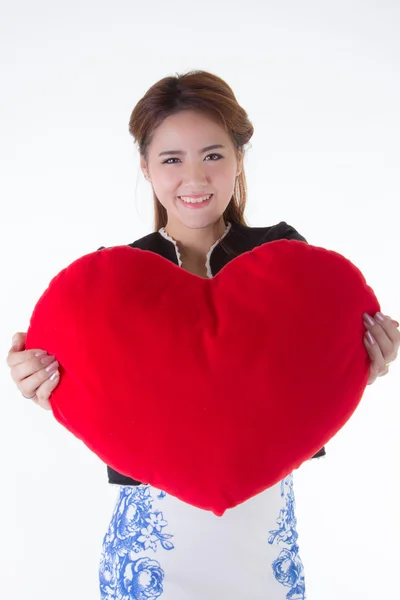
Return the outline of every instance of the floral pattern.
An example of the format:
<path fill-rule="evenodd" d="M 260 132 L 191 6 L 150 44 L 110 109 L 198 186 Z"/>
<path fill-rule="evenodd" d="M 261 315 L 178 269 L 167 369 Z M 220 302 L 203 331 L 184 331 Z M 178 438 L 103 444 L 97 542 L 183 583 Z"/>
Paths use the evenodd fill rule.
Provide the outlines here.
<path fill-rule="evenodd" d="M 165 574 L 162 564 L 162 552 L 175 550 L 174 537 L 168 530 L 168 522 L 162 511 L 157 508 L 167 494 L 143 484 L 138 486 L 121 486 L 120 493 L 108 529 L 104 538 L 100 566 L 100 582 L 101 600 L 157 600 L 163 595 Z M 277 549 L 272 554 L 268 562 L 271 566 L 273 578 L 282 586 L 282 594 L 265 589 L 265 599 L 306 600 L 304 569 L 299 554 L 297 524 L 295 513 L 295 500 L 293 488 L 293 473 L 283 480 L 271 491 L 273 502 L 277 502 L 275 515 L 279 512 L 275 528 L 268 531 L 268 544 Z M 155 504 L 151 490 L 160 502 Z"/>
<path fill-rule="evenodd" d="M 137 557 L 138 554 L 149 551 L 157 552 L 161 546 L 165 550 L 175 549 L 172 541 L 173 535 L 164 531 L 168 524 L 161 511 L 152 509 L 154 500 L 151 495 L 149 486 L 141 485 L 136 487 L 122 487 L 108 530 L 104 538 L 100 567 L 100 588 L 102 600 L 156 600 L 163 593 L 163 585 L 164 573 L 159 562 L 148 556 Z M 165 492 L 160 492 L 157 497 L 162 500 L 165 496 Z"/>
<path fill-rule="evenodd" d="M 281 481 L 281 496 L 285 501 L 285 506 L 281 509 L 277 521 L 278 529 L 270 531 L 269 544 L 284 544 L 286 547 L 282 549 L 277 559 L 273 562 L 272 567 L 276 580 L 285 586 L 290 588 L 286 596 L 286 600 L 306 600 L 305 589 L 305 585 L 304 568 L 299 555 L 297 526 L 297 520 L 295 514 L 295 499 L 293 487 L 293 474 L 291 474 Z"/>

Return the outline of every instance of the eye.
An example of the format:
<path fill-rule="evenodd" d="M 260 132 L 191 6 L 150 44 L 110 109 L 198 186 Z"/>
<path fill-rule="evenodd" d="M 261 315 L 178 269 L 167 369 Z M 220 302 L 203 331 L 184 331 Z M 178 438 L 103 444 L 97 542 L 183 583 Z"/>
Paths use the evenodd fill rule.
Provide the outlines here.
<path fill-rule="evenodd" d="M 214 153 L 206 156 L 207 159 L 210 155 L 211 156 L 217 157 L 217 159 L 213 160 L 211 162 L 215 162 L 220 159 L 224 157 L 223 156 L 219 154 Z M 168 161 L 175 160 L 180 160 L 177 158 L 172 157 L 168 159 L 162 162 L 164 163 L 161 164 L 177 164 L 175 163 L 171 163 Z M 210 162 L 210 161 L 206 161 L 209 162 Z"/>
<path fill-rule="evenodd" d="M 207 158 L 209 156 L 213 156 L 218 157 L 217 160 L 221 159 L 219 158 L 224 158 L 219 154 L 213 153 L 215 154 L 211 154 L 206 157 Z"/>
<path fill-rule="evenodd" d="M 168 161 L 175 160 L 180 160 L 176 158 L 170 158 L 168 159 L 162 162 L 164 163 L 161 164 L 174 164 L 176 163 L 171 163 Z"/>

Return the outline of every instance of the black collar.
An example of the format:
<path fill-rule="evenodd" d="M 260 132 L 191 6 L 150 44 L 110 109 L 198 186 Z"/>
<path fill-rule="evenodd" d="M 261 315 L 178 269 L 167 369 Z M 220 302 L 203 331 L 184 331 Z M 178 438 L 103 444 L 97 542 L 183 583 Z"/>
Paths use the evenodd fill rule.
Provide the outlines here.
<path fill-rule="evenodd" d="M 291 239 L 306 242 L 308 241 L 295 230 L 292 226 L 288 225 L 284 220 L 275 225 L 267 227 L 250 227 L 236 223 L 232 223 L 231 227 L 227 234 L 220 240 L 211 253 L 210 264 L 212 274 L 214 275 L 231 260 L 243 253 L 251 250 L 264 243 L 281 239 Z M 154 252 L 164 257 L 177 265 L 179 264 L 174 243 L 164 237 L 158 231 L 149 234 L 130 244 L 129 246 Z"/>

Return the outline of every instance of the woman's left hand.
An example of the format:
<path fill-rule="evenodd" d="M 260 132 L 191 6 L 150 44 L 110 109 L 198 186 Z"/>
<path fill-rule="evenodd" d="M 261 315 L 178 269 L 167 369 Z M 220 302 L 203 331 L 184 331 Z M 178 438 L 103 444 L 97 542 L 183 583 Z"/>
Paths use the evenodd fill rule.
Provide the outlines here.
<path fill-rule="evenodd" d="M 400 344 L 400 333 L 398 329 L 399 323 L 393 320 L 388 316 L 381 313 L 377 312 L 374 319 L 364 312 L 364 325 L 368 331 L 364 336 L 364 344 L 371 359 L 370 371 L 367 385 L 374 383 L 378 377 L 386 375 L 389 371 L 388 364 L 394 361 L 397 357 Z M 366 317 L 369 317 L 369 323 Z"/>

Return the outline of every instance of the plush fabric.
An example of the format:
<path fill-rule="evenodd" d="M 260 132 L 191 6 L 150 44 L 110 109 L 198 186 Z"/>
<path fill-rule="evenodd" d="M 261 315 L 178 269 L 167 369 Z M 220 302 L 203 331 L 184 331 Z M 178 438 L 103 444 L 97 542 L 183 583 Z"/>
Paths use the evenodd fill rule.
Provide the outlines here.
<path fill-rule="evenodd" d="M 42 348 L 55 355 L 61 365 L 61 381 L 50 398 L 54 417 L 110 466 L 125 475 L 157 487 L 193 505 L 220 515 L 278 482 L 311 457 L 343 427 L 358 406 L 367 384 L 370 360 L 363 345 L 363 312 L 372 314 L 381 308 L 359 269 L 338 253 L 297 241 L 280 240 L 265 244 L 232 260 L 213 279 L 204 279 L 189 273 L 152 252 L 120 246 L 91 253 L 73 262 L 53 279 L 33 310 L 25 347 Z"/>

